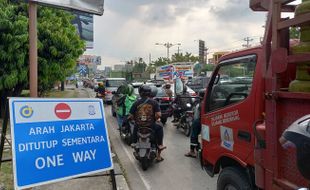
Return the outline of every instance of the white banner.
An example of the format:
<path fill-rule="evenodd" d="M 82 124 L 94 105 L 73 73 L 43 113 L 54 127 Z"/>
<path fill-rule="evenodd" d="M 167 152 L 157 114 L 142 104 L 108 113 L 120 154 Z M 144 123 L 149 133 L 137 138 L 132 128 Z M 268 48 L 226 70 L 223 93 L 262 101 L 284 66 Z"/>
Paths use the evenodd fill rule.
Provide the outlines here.
<path fill-rule="evenodd" d="M 32 0 L 30 1 L 37 2 L 43 4 L 59 7 L 67 9 L 78 10 L 80 11 L 98 15 L 102 15 L 104 10 L 103 4 L 104 6 L 104 0 Z"/>

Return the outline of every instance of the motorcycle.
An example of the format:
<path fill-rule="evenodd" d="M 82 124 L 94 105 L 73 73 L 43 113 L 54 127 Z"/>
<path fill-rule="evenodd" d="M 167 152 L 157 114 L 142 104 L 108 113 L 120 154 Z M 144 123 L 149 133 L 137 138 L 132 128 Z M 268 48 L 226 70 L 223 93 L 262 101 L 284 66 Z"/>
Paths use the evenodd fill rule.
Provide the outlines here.
<path fill-rule="evenodd" d="M 96 92 L 96 96 L 95 97 L 97 98 L 104 99 L 104 97 L 105 95 L 98 92 Z"/>
<path fill-rule="evenodd" d="M 136 144 L 134 148 L 134 153 L 133 153 L 135 157 L 141 164 L 143 170 L 145 171 L 151 164 L 154 160 L 155 160 L 157 151 L 157 147 L 155 143 L 155 139 L 152 128 L 147 127 L 139 127 L 137 134 L 138 138 L 138 142 Z"/>
<path fill-rule="evenodd" d="M 184 132 L 184 134 L 188 137 L 190 136 L 192 123 L 193 121 L 194 111 L 192 109 L 192 105 L 188 103 L 186 105 L 187 109 L 185 111 L 181 112 L 179 121 L 176 125 L 176 127 L 177 129 L 182 128 Z M 181 108 L 176 108 L 179 109 L 181 110 Z"/>
<path fill-rule="evenodd" d="M 132 137 L 134 128 L 134 124 L 130 121 L 126 122 L 124 126 L 122 126 L 120 130 L 119 129 L 121 139 L 125 141 L 124 142 L 128 145 L 130 145 L 132 142 Z"/>

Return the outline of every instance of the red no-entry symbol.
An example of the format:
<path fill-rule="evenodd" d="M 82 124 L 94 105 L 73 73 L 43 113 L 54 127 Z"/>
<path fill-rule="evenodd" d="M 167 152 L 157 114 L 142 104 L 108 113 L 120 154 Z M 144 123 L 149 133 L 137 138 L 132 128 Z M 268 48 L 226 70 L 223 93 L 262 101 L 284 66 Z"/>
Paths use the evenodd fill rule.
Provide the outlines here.
<path fill-rule="evenodd" d="M 71 110 L 70 106 L 64 103 L 60 103 L 56 105 L 54 111 L 57 117 L 61 119 L 65 119 L 69 118 L 71 114 Z"/>

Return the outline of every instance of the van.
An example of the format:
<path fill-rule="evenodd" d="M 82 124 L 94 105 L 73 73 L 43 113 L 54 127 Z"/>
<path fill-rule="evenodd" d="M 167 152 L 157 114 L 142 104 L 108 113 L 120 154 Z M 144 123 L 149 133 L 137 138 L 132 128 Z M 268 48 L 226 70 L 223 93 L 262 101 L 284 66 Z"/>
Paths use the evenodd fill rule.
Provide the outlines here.
<path fill-rule="evenodd" d="M 107 104 L 111 104 L 112 102 L 112 98 L 113 94 L 112 93 L 116 91 L 119 86 L 121 86 L 121 85 L 126 83 L 126 79 L 124 78 L 106 78 L 103 80 L 103 84 L 105 88 L 105 96 L 104 100 Z"/>

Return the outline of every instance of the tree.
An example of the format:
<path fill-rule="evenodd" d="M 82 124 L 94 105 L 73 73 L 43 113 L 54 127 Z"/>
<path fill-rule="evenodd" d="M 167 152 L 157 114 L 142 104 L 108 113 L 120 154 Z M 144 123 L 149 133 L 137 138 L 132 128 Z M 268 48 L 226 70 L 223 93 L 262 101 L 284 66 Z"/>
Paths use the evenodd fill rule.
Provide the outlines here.
<path fill-rule="evenodd" d="M 176 54 L 172 55 L 172 61 L 171 59 L 172 64 L 174 62 L 195 62 L 199 61 L 199 57 L 197 56 L 195 56 L 188 52 L 186 52 L 184 56 L 183 53 L 174 53 Z"/>
<path fill-rule="evenodd" d="M 52 87 L 56 81 L 62 80 L 74 71 L 77 58 L 83 53 L 85 45 L 78 35 L 75 28 L 71 23 L 73 17 L 71 13 L 55 9 L 43 7 L 39 7 L 38 12 L 38 54 L 39 94 L 41 95 Z M 0 93 L 1 97 L 0 102 L 1 107 L 0 111 L 3 116 L 3 108 L 6 102 L 7 97 L 12 96 L 19 96 L 24 88 L 28 87 L 29 64 L 28 55 L 29 48 L 28 41 L 28 5 L 23 3 L 19 4 L 14 4 L 10 3 L 6 0 L 0 0 Z"/>
<path fill-rule="evenodd" d="M 202 72 L 211 71 L 213 71 L 215 67 L 215 65 L 213 64 L 205 64 L 204 69 L 203 67 Z"/>
<path fill-rule="evenodd" d="M 145 72 L 147 65 L 143 59 L 141 58 L 139 58 L 138 61 L 134 61 L 134 63 L 133 72 L 137 73 L 141 73 Z"/>
<path fill-rule="evenodd" d="M 157 67 L 169 64 L 169 59 L 168 58 L 160 57 L 155 61 L 154 62 L 154 66 Z"/>
<path fill-rule="evenodd" d="M 290 39 L 299 39 L 300 37 L 300 28 L 298 27 L 291 27 L 290 30 Z"/>

